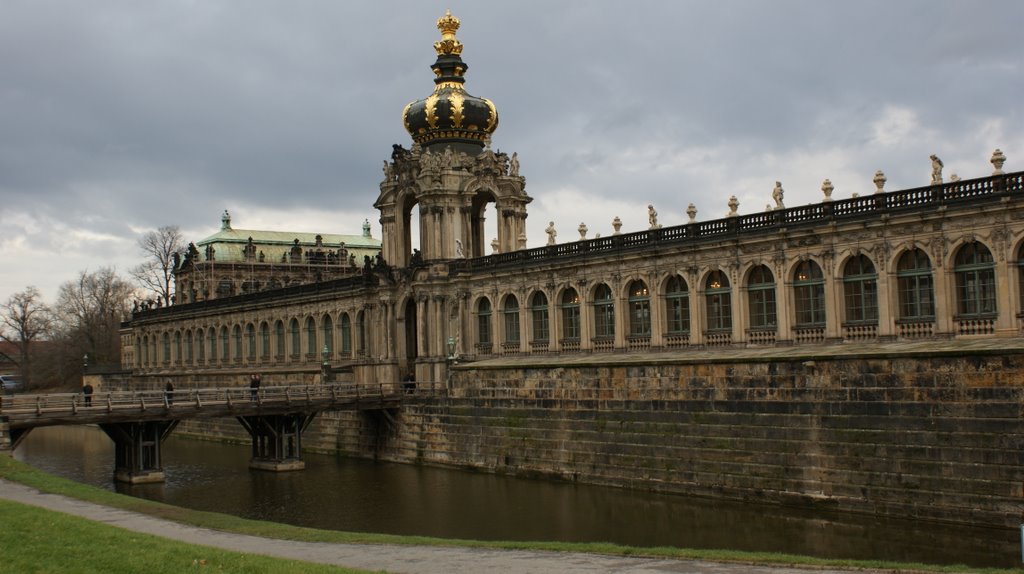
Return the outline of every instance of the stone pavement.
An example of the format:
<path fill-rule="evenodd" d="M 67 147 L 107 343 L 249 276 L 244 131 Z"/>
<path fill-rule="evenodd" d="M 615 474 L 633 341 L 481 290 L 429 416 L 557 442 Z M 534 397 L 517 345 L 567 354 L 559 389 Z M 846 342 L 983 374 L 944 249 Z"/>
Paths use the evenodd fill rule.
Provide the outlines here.
<path fill-rule="evenodd" d="M 455 572 L 489 572 L 542 574 L 607 573 L 647 574 L 683 573 L 690 574 L 806 574 L 808 569 L 653 558 L 611 556 L 595 554 L 400 545 L 366 545 L 286 541 L 205 529 L 53 494 L 43 493 L 30 487 L 0 479 L 0 498 L 77 516 L 118 527 L 197 545 L 215 547 L 232 551 L 394 573 L 425 574 L 449 574 Z M 818 574 L 839 574 L 842 570 L 813 570 Z"/>

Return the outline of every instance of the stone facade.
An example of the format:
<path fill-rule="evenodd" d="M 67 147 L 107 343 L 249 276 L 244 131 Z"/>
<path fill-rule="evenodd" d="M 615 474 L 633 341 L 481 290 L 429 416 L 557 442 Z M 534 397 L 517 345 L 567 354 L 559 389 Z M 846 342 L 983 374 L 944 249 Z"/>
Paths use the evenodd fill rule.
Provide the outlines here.
<path fill-rule="evenodd" d="M 785 208 L 779 183 L 775 208 L 745 216 L 733 198 L 726 218 L 698 222 L 694 208 L 686 225 L 662 227 L 652 206 L 649 229 L 599 238 L 567 242 L 527 249 L 524 228 L 529 202 L 517 157 L 490 150 L 490 134 L 498 123 L 493 104 L 477 97 L 473 109 L 481 124 L 463 123 L 465 68 L 451 19 L 442 19 L 434 94 L 405 108 L 412 149 L 394 146 L 376 203 L 383 231 L 380 254 L 345 277 L 204 300 L 179 298 L 176 306 L 138 310 L 123 330 L 123 364 L 138 386 L 176 379 L 176 387 L 244 383 L 245 373 L 261 371 L 266 384 L 307 384 L 340 373 L 359 381 L 396 382 L 412 373 L 422 388 L 444 388 L 439 399 L 415 395 L 394 428 L 385 420 L 324 413 L 307 444 L 364 456 L 557 476 L 594 482 L 744 499 L 819 502 L 849 510 L 952 520 L 958 511 L 983 523 L 1008 524 L 1019 517 L 1021 430 L 1019 420 L 1024 287 L 1024 172 L 1002 173 L 1003 152 L 993 153 L 993 175 L 942 183 L 940 169 L 926 187 L 886 192 L 884 173 L 876 173 L 874 195 L 833 201 L 827 179 L 821 203 Z M 496 254 L 486 255 L 481 216 L 490 202 L 499 214 Z M 411 249 L 412 208 L 419 207 L 420 250 Z M 829 356 L 867 344 L 866 358 Z M 947 349 L 941 357 L 928 356 L 932 346 Z"/>

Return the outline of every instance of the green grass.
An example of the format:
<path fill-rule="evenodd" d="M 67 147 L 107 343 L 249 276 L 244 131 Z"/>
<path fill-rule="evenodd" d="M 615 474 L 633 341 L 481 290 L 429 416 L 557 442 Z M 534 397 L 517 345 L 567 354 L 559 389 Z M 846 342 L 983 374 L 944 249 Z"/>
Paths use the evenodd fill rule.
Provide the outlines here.
<path fill-rule="evenodd" d="M 929 572 L 974 572 L 990 574 L 1024 574 L 1024 569 L 979 569 L 960 565 L 946 566 L 878 561 L 828 559 L 786 554 L 709 549 L 686 549 L 666 547 L 643 548 L 604 543 L 577 543 L 555 542 L 478 541 L 321 530 L 240 518 L 228 515 L 187 509 L 118 494 L 51 475 L 8 457 L 0 455 L 0 477 L 36 488 L 40 490 L 206 528 L 286 540 L 345 543 L 446 546 L 453 547 L 513 549 L 595 553 L 625 556 L 642 556 L 678 559 L 827 568 L 866 569 Z M 229 570 L 241 572 L 257 572 L 261 570 Z M 0 573 L 5 566 L 0 561 Z"/>
<path fill-rule="evenodd" d="M 254 574 L 259 573 L 290 574 L 333 574 L 356 573 L 364 571 L 240 553 L 194 545 L 130 531 L 77 517 L 0 499 L 0 522 L 3 526 L 4 536 L 0 536 L 0 573 L 93 574 L 130 573 L 165 574 L 195 572 Z"/>

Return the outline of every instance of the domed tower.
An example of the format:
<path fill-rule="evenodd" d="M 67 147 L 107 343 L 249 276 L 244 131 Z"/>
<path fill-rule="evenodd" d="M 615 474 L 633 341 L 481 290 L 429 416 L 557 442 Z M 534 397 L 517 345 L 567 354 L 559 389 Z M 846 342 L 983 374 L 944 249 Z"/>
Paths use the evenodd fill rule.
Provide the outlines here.
<path fill-rule="evenodd" d="M 402 114 L 404 125 L 415 143 L 420 145 L 422 149 L 438 153 L 450 146 L 454 152 L 463 152 L 473 155 L 479 154 L 498 125 L 498 116 L 494 104 L 485 98 L 478 98 L 467 93 L 464 87 L 467 64 L 460 58 L 464 46 L 455 36 L 461 22 L 448 11 L 436 24 L 443 38 L 433 44 L 438 57 L 431 67 L 435 74 L 435 90 L 428 97 L 412 102 L 405 107 Z"/>
<path fill-rule="evenodd" d="M 448 12 L 436 22 L 442 39 L 434 43 L 437 59 L 431 66 L 434 73 L 434 90 L 430 95 L 405 106 L 402 113 L 403 124 L 413 140 L 412 149 L 394 144 L 390 162 L 384 161 L 384 178 L 375 207 L 380 210 L 383 235 L 382 256 L 391 266 L 406 267 L 418 261 L 433 261 L 485 256 L 492 245 L 497 252 L 503 253 L 525 248 L 526 204 L 533 200 L 524 193 L 525 179 L 519 175 L 519 157 L 490 150 L 490 139 L 498 124 L 497 110 L 491 101 L 470 95 L 464 87 L 468 66 L 462 59 L 463 44 L 455 37 L 461 22 Z M 489 204 L 495 204 L 497 238 L 484 237 L 484 219 Z M 414 257 L 412 235 L 417 222 L 419 231 L 419 256 Z"/>

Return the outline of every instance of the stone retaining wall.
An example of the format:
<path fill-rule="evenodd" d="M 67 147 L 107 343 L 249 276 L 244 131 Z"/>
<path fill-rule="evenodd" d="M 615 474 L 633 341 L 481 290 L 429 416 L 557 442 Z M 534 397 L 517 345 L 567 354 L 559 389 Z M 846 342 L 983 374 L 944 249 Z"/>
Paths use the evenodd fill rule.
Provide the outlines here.
<path fill-rule="evenodd" d="M 451 390 L 444 394 L 419 393 L 394 414 L 339 412 L 321 414 L 303 437 L 306 449 L 392 461 L 460 467 L 531 477 L 539 476 L 692 495 L 810 506 L 899 517 L 1003 527 L 1019 525 L 1024 507 L 1024 427 L 1020 413 L 1024 390 L 1024 354 L 1002 356 L 851 358 L 631 366 L 610 365 L 551 368 L 464 366 L 453 373 Z M 248 439 L 233 419 L 212 423 L 184 423 L 180 429 L 236 440 Z"/>

